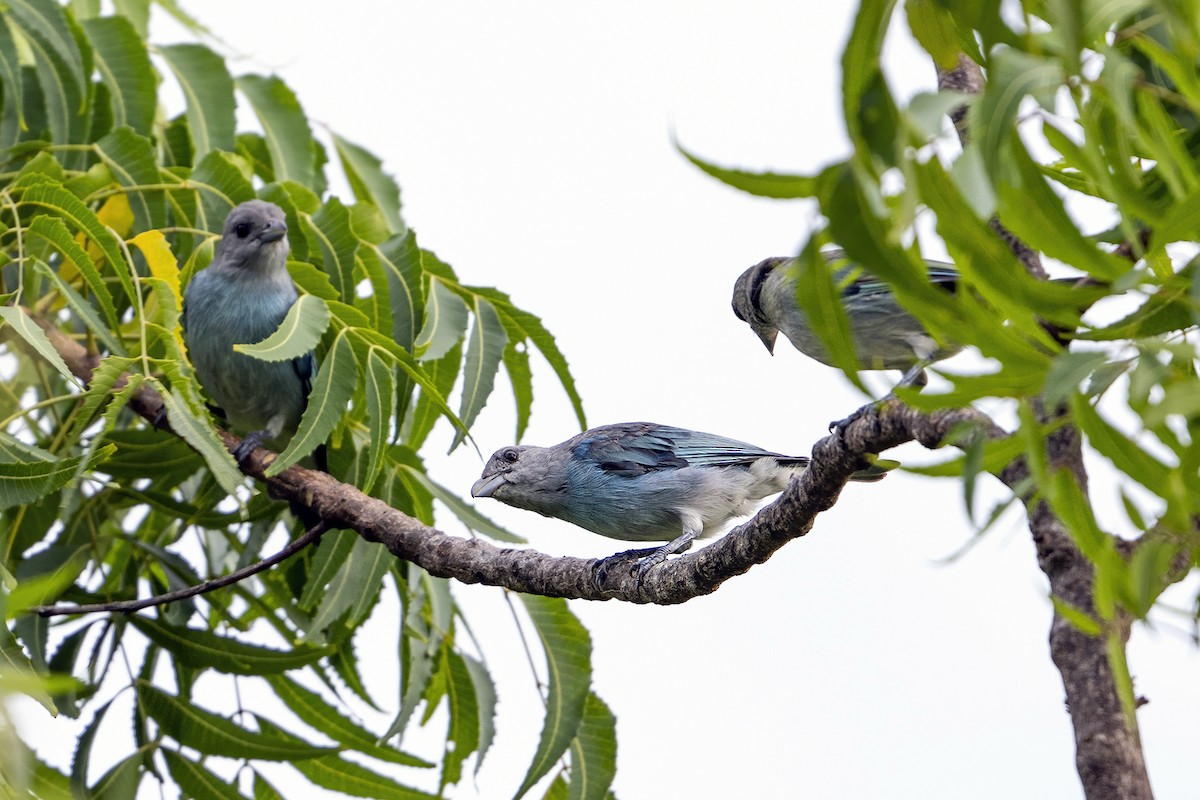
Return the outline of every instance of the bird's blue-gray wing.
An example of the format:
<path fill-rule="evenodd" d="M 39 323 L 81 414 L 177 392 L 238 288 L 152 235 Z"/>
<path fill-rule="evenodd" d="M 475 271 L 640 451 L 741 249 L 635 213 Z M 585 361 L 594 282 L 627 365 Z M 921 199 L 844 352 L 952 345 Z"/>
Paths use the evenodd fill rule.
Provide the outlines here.
<path fill-rule="evenodd" d="M 606 472 L 629 476 L 635 476 L 658 470 L 676 469 L 688 466 L 725 466 L 744 465 L 766 456 L 782 458 L 779 454 L 739 441 L 720 436 L 680 428 L 644 423 L 630 423 L 597 429 L 583 436 L 575 445 L 572 452 L 575 458 L 588 461 Z"/>

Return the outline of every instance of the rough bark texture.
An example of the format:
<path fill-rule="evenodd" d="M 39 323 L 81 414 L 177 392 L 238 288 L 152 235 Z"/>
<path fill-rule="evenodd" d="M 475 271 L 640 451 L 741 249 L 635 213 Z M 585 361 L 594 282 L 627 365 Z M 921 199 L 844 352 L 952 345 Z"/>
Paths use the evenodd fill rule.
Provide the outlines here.
<path fill-rule="evenodd" d="M 1085 635 L 1057 613 L 1053 617 L 1049 638 L 1052 659 L 1061 674 L 1076 741 L 1076 765 L 1088 800 L 1148 800 L 1153 797 L 1136 726 L 1131 729 L 1119 701 L 1104 638 Z M 1029 524 L 1040 568 L 1047 576 L 1053 596 L 1078 609 L 1094 613 L 1094 568 L 1076 546 L 1068 531 L 1045 503 L 1038 502 L 1029 510 Z M 1070 425 L 1060 428 L 1047 439 L 1047 455 L 1051 467 L 1069 469 L 1086 497 L 1088 483 L 1078 431 Z M 961 54 L 954 69 L 938 71 L 938 88 L 978 94 L 984 87 L 984 77 L 979 66 Z M 996 217 L 989 222 L 1033 276 L 1046 277 L 1038 254 L 1007 230 Z M 958 108 L 951 116 L 961 139 L 966 143 L 969 133 L 966 106 Z M 1114 622 L 1123 647 L 1128 638 L 1132 620 L 1120 613 Z M 1062 410 L 1037 407 L 1038 422 L 1046 423 L 1062 417 Z"/>

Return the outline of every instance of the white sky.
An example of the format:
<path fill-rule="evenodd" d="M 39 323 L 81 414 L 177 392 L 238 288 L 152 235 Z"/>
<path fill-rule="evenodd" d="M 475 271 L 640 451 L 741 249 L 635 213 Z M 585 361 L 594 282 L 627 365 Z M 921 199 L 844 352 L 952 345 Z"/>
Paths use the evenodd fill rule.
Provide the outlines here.
<path fill-rule="evenodd" d="M 307 4 L 210 0 L 188 6 L 239 54 L 234 73 L 276 71 L 294 88 L 309 115 L 380 155 L 402 186 L 405 218 L 466 283 L 497 286 L 544 320 L 570 361 L 591 425 L 644 419 L 712 431 L 785 452 L 806 454 L 827 426 L 864 402 L 836 371 L 806 360 L 782 342 L 773 359 L 728 308 L 733 280 L 762 257 L 795 253 L 815 218 L 810 205 L 756 199 L 713 182 L 673 151 L 668 133 L 673 125 L 684 145 L 722 164 L 811 172 L 848 151 L 839 113 L 840 49 L 849 31 L 851 4 L 771 0 L 607 3 L 425 2 Z M 961 561 L 937 564 L 972 537 L 957 485 L 898 473 L 878 485 L 850 486 L 809 535 L 711 595 L 674 608 L 573 602 L 595 639 L 595 687 L 619 718 L 618 797 L 996 798 L 1081 796 L 1061 683 L 1047 650 L 1050 603 L 1023 520 L 1009 516 Z M 1139 713 L 1152 779 L 1161 798 L 1194 794 L 1194 732 L 1200 706 L 1196 651 L 1173 625 L 1135 634 L 1130 656 L 1138 691 L 1152 701 Z M 510 798 L 533 754 L 542 716 L 500 589 L 455 585 L 499 681 L 498 738 L 478 778 L 450 791 L 451 797 Z M 547 553 L 597 557 L 629 546 L 489 501 L 479 508 Z M 535 406 L 527 443 L 553 444 L 578 432 L 568 403 L 546 364 L 535 358 Z M 428 454 L 431 476 L 466 495 L 483 462 L 468 446 L 443 459 L 451 433 L 440 427 Z M 474 432 L 484 456 L 513 439 L 513 406 L 502 381 Z M 358 640 L 359 661 L 382 668 L 370 677 L 377 699 L 394 705 L 394 647 L 387 635 Z M 933 69 L 908 43 L 891 48 L 888 76 L 905 93 L 932 87 Z M 34 706 L 16 707 L 30 741 L 64 737 Z M 1105 507 L 1113 507 L 1112 485 L 1096 484 Z M 920 448 L 900 450 L 900 458 L 929 460 Z M 447 513 L 438 524 L 462 533 Z M 163 25 L 159 44 L 175 36 Z"/>

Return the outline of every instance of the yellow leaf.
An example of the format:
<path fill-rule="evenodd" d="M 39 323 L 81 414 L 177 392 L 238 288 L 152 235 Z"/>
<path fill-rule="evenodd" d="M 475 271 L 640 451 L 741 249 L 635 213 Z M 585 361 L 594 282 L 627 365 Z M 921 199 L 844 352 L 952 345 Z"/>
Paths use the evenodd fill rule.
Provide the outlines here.
<path fill-rule="evenodd" d="M 110 196 L 97 212 L 97 217 L 102 224 L 112 229 L 119 237 L 124 238 L 132 228 L 134 223 L 134 216 L 125 194 L 119 193 Z"/>
<path fill-rule="evenodd" d="M 128 242 L 140 250 L 145 258 L 153 277 L 163 280 L 170 288 L 177 301 L 181 303 L 180 272 L 177 261 L 163 233 L 158 230 L 150 230 L 140 234 Z"/>

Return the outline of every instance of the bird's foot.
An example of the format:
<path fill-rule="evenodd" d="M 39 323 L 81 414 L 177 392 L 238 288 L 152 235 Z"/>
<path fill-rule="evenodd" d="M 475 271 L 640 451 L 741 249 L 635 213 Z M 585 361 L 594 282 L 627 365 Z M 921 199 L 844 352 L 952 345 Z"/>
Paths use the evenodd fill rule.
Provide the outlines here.
<path fill-rule="evenodd" d="M 240 464 L 247 458 L 254 449 L 262 446 L 265 438 L 265 431 L 255 431 L 246 435 L 232 453 L 236 461 Z"/>
<path fill-rule="evenodd" d="M 622 568 L 627 568 L 632 575 L 637 565 L 643 558 L 648 557 L 658 552 L 660 548 L 643 548 L 619 552 L 599 560 L 594 569 L 594 575 L 597 586 L 602 588 L 608 582 L 610 573 L 616 573 Z M 629 565 L 632 560 L 633 566 Z"/>
<path fill-rule="evenodd" d="M 829 423 L 829 429 L 832 434 L 836 435 L 839 439 L 843 439 L 847 428 L 853 423 L 865 416 L 874 415 L 880 406 L 887 398 L 883 400 L 876 401 L 863 406 L 858 409 L 848 416 L 840 420 L 836 420 Z"/>

